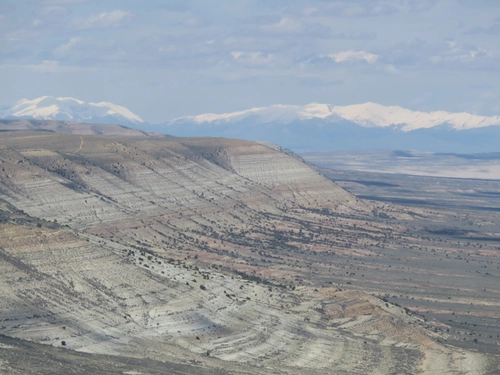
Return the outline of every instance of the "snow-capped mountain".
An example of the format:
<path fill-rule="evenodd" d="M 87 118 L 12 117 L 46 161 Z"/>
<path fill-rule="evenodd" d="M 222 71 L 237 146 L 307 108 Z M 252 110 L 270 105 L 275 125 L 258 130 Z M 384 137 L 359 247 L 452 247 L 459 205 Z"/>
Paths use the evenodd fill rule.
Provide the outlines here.
<path fill-rule="evenodd" d="M 427 112 L 419 112 L 396 106 L 384 106 L 371 102 L 357 105 L 341 106 L 313 103 L 302 106 L 294 105 L 275 105 L 250 109 L 237 112 L 218 114 L 210 113 L 194 116 L 181 117 L 163 125 L 163 131 L 172 135 L 185 136 L 206 136 L 229 137 L 269 141 L 299 152 L 304 151 L 360 150 L 365 149 L 409 149 L 438 152 L 491 152 L 500 151 L 500 116 L 482 116 L 465 113 L 452 113 L 443 111 Z"/>
<path fill-rule="evenodd" d="M 297 121 L 302 121 L 314 119 L 321 119 L 328 123 L 335 123 L 341 120 L 346 120 L 364 127 L 397 127 L 403 131 L 410 131 L 423 128 L 429 128 L 443 124 L 447 124 L 453 128 L 459 130 L 469 129 L 496 125 L 500 125 L 500 116 L 481 116 L 464 113 L 451 113 L 443 111 L 429 112 L 412 111 L 398 106 L 385 106 L 369 102 L 362 104 L 343 106 L 334 106 L 325 104 L 311 103 L 303 106 L 291 105 L 274 105 L 266 107 L 261 107 L 237 112 L 218 114 L 209 113 L 196 116 L 187 116 L 176 119 L 171 123 L 194 123 L 198 124 L 209 123 L 221 124 L 226 123 L 236 123 L 251 117 L 254 122 L 271 124 L 276 123 L 282 124 Z"/>
<path fill-rule="evenodd" d="M 0 110 L 0 118 L 22 118 L 46 120 L 58 120 L 93 123 L 115 123 L 123 125 L 130 125 L 143 124 L 144 120 L 139 117 L 126 108 L 115 104 L 106 102 L 94 103 L 86 103 L 80 100 L 68 97 L 59 97 L 44 96 L 32 100 L 24 99 L 19 101 L 11 107 Z"/>

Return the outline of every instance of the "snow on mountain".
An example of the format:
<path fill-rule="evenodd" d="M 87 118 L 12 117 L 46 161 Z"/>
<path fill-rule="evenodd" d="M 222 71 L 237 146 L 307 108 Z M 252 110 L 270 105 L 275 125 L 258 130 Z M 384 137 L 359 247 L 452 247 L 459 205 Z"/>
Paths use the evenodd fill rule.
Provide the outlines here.
<path fill-rule="evenodd" d="M 437 152 L 498 152 L 500 143 L 500 116 L 481 116 L 465 113 L 451 113 L 443 111 L 427 112 L 412 111 L 398 106 L 384 106 L 370 102 L 362 104 L 342 106 L 312 103 L 303 106 L 295 105 L 276 105 L 254 108 L 237 112 L 217 114 L 212 113 L 178 118 L 163 125 L 163 131 L 174 136 L 204 136 L 238 138 L 271 142 L 298 152 L 308 152 L 350 150 L 396 150 L 407 149 Z"/>
<path fill-rule="evenodd" d="M 107 102 L 103 102 L 97 103 L 90 102 L 89 105 L 101 108 L 107 109 L 106 114 L 112 116 L 117 115 L 122 116 L 128 119 L 133 122 L 143 123 L 144 121 L 140 117 L 136 115 L 126 108 L 112 103 Z"/>
<path fill-rule="evenodd" d="M 343 106 L 334 106 L 325 104 L 311 103 L 303 106 L 293 105 L 273 105 L 266 107 L 259 107 L 237 112 L 218 114 L 209 113 L 195 116 L 188 116 L 175 119 L 171 124 L 191 123 L 198 124 L 210 123 L 215 124 L 236 123 L 252 117 L 253 122 L 261 124 L 268 123 L 277 123 L 281 124 L 314 119 L 322 119 L 327 123 L 338 122 L 338 120 L 346 120 L 364 127 L 396 127 L 405 132 L 425 128 L 430 128 L 445 124 L 457 130 L 461 130 L 485 127 L 493 125 L 500 125 L 500 116 L 482 116 L 465 113 L 451 113 L 443 111 L 427 112 L 412 111 L 398 106 L 385 106 L 369 102 L 362 104 Z"/>
<path fill-rule="evenodd" d="M 117 123 L 123 125 L 131 125 L 145 123 L 142 119 L 126 108 L 115 104 L 106 102 L 94 103 L 86 103 L 80 100 L 68 97 L 59 97 L 44 96 L 32 100 L 24 99 L 19 101 L 14 105 L 0 111 L 0 118 L 28 118 L 48 120 L 59 120 L 80 122 L 101 123 Z"/>
<path fill-rule="evenodd" d="M 346 106 L 342 107 L 333 107 L 333 112 L 345 119 L 362 126 L 374 126 L 378 127 L 401 126 L 401 130 L 408 131 L 425 128 L 431 128 L 439 125 L 446 124 L 457 130 L 461 130 L 477 128 L 495 125 L 500 125 L 500 116 L 485 116 L 473 115 L 465 112 L 459 113 L 451 113 L 444 111 L 425 112 L 413 111 L 397 106 L 384 106 L 374 103 L 369 102 L 364 104 Z"/>
<path fill-rule="evenodd" d="M 186 116 L 173 120 L 174 123 L 190 122 L 199 124 L 204 123 L 218 123 L 237 122 L 252 116 L 257 123 L 269 123 L 273 122 L 282 123 L 286 123 L 294 121 L 315 118 L 324 118 L 331 115 L 331 106 L 323 104 L 312 103 L 304 106 L 288 105 L 277 104 L 266 107 L 259 107 L 237 112 L 218 114 L 210 113 L 194 116 Z"/>

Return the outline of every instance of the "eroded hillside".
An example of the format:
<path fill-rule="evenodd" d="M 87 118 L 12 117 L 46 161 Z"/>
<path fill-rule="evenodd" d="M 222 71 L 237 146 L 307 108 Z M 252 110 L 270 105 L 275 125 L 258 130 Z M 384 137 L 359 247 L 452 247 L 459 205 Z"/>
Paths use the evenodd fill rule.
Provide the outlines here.
<path fill-rule="evenodd" d="M 366 374 L 413 373 L 482 374 L 498 367 L 493 350 L 476 350 L 449 344 L 455 338 L 443 322 L 432 320 L 390 302 L 384 295 L 395 290 L 393 271 L 380 269 L 397 249 L 396 242 L 411 251 L 420 245 L 404 223 L 414 222 L 416 216 L 439 222 L 439 214 L 362 202 L 294 157 L 259 143 L 218 139 L 184 139 L 153 137 L 103 137 L 33 132 L 29 133 L 3 133 L 0 139 L 0 334 L 87 353 L 144 358 L 197 368 L 179 367 L 179 373 L 210 371 L 214 373 Z M 15 372 L 17 364 L 0 354 L 0 368 Z M 493 337 L 488 345 L 497 345 Z"/>

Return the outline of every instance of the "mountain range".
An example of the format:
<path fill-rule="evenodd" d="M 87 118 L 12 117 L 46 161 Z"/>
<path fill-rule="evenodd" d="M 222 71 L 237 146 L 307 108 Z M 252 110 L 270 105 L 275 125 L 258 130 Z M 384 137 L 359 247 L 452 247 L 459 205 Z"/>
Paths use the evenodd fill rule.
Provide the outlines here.
<path fill-rule="evenodd" d="M 451 113 L 443 111 L 429 112 L 421 112 L 413 111 L 397 106 L 385 106 L 369 102 L 362 104 L 343 106 L 334 106 L 326 104 L 312 103 L 303 106 L 293 105 L 274 105 L 266 107 L 254 108 L 248 110 L 230 113 L 216 114 L 211 113 L 194 116 L 187 116 L 176 119 L 171 123 L 215 124 L 220 125 L 228 123 L 237 123 L 249 118 L 259 124 L 268 124 L 272 123 L 283 124 L 299 121 L 306 121 L 316 119 L 320 119 L 327 123 L 336 123 L 347 120 L 363 127 L 394 127 L 406 132 L 424 128 L 429 128 L 448 123 L 453 129 L 464 130 L 495 125 L 500 125 L 500 116 L 494 116 L 490 117 L 474 115 L 467 113 Z"/>
<path fill-rule="evenodd" d="M 193 116 L 182 117 L 160 124 L 149 124 L 126 108 L 115 104 L 106 102 L 94 103 L 86 103 L 80 100 L 66 97 L 60 98 L 44 96 L 33 100 L 23 99 L 11 107 L 0 110 L 0 118 L 28 118 L 49 120 L 59 120 L 94 123 L 114 123 L 150 131 L 161 132 L 176 136 L 208 136 L 260 140 L 275 143 L 298 152 L 340 151 L 384 149 L 388 150 L 403 149 L 438 152 L 497 152 L 500 141 L 500 116 L 482 116 L 466 113 L 452 113 L 444 111 L 423 112 L 410 110 L 397 106 L 385 106 L 370 102 L 362 104 L 343 106 L 314 103 L 301 106 L 280 104 L 221 114 L 209 113 Z"/>
<path fill-rule="evenodd" d="M 408 149 L 437 152 L 496 152 L 500 143 L 500 116 L 480 116 L 467 113 L 451 113 L 443 111 L 427 112 L 412 111 L 398 106 L 384 106 L 370 102 L 362 104 L 341 106 L 313 103 L 302 106 L 294 105 L 275 105 L 236 112 L 219 114 L 208 113 L 196 116 L 181 117 L 165 124 L 163 131 L 173 135 L 192 136 L 197 135 L 218 136 L 270 141 L 298 152 L 319 151 L 336 151 L 380 149 Z"/>
<path fill-rule="evenodd" d="M 94 123 L 114 123 L 128 126 L 132 126 L 145 123 L 142 119 L 126 108 L 109 102 L 87 103 L 77 99 L 69 97 L 61 97 L 43 96 L 32 100 L 26 99 L 22 99 L 12 106 L 0 109 L 0 118 L 13 119 L 59 120 L 66 121 Z"/>

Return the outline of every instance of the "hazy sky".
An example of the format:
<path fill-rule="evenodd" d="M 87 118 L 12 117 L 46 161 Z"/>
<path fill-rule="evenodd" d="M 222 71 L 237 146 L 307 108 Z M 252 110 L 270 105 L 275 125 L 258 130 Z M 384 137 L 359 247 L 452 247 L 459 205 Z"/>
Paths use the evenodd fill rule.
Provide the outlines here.
<path fill-rule="evenodd" d="M 22 98 L 32 99 L 41 95 L 70 96 L 86 101 L 107 101 L 126 106 L 148 122 L 161 122 L 181 116 L 212 112 L 226 112 L 273 104 L 303 104 L 314 102 L 342 105 L 371 101 L 386 105 L 398 105 L 416 110 L 464 111 L 487 115 L 500 114 L 500 1 L 496 0 L 385 0 L 179 0 L 151 1 L 121 0 L 0 0 L 0 105 L 10 105 Z"/>

